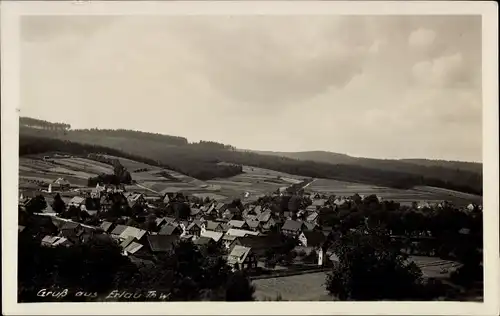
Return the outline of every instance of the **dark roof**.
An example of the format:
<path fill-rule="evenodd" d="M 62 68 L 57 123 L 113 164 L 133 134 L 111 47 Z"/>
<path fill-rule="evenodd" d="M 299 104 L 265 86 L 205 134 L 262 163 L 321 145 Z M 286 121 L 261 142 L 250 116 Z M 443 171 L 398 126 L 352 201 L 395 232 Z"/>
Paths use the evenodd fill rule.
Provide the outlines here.
<path fill-rule="evenodd" d="M 307 246 L 311 246 L 313 247 L 322 245 L 326 240 L 326 238 L 323 232 L 321 231 L 305 231 L 303 233 L 307 240 Z"/>
<path fill-rule="evenodd" d="M 194 228 L 195 227 L 197 227 L 201 229 L 201 225 L 202 225 L 201 221 L 197 220 L 195 220 L 189 224 L 186 228 L 186 230 L 190 230 Z"/>
<path fill-rule="evenodd" d="M 68 222 L 66 222 L 62 225 L 60 229 L 62 230 L 66 230 L 75 229 L 79 227 L 80 225 L 79 223 L 67 221 Z"/>
<path fill-rule="evenodd" d="M 125 225 L 117 225 L 113 230 L 111 233 L 111 234 L 116 235 L 121 235 L 125 229 L 128 227 Z"/>
<path fill-rule="evenodd" d="M 302 229 L 302 227 L 303 223 L 298 221 L 290 220 L 286 220 L 282 227 L 282 230 L 298 231 Z"/>
<path fill-rule="evenodd" d="M 175 235 L 147 235 L 147 240 L 151 249 L 151 251 L 156 252 L 166 252 L 173 249 L 175 244 L 179 239 L 179 237 Z"/>
<path fill-rule="evenodd" d="M 108 232 L 108 230 L 112 227 L 113 223 L 111 222 L 104 221 L 100 226 L 100 227 L 103 231 Z"/>
<path fill-rule="evenodd" d="M 190 213 L 191 216 L 195 216 L 199 214 L 202 211 L 198 208 L 191 208 Z"/>
<path fill-rule="evenodd" d="M 206 224 L 206 229 L 209 230 L 214 230 L 221 225 L 221 223 L 212 221 L 207 221 Z"/>
<path fill-rule="evenodd" d="M 244 237 L 238 237 L 239 243 L 243 246 L 251 248 L 254 250 L 262 250 L 279 247 L 283 246 L 285 241 L 282 235 L 278 233 L 265 235 L 257 236 L 253 236 L 249 235 Z"/>
<path fill-rule="evenodd" d="M 201 237 L 200 237 L 193 242 L 194 244 L 199 245 L 206 245 L 212 242 L 213 240 L 213 239 L 209 237 L 205 237 L 203 236 Z"/>
<path fill-rule="evenodd" d="M 171 235 L 173 234 L 175 230 L 179 230 L 181 229 L 179 226 L 170 224 L 165 224 L 161 229 L 158 234 L 163 235 Z"/>

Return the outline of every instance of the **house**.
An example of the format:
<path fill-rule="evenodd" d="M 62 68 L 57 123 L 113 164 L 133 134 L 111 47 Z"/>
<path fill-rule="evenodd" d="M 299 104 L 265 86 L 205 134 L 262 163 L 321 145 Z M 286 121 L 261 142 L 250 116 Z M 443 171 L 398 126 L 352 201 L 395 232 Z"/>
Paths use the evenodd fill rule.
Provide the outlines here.
<path fill-rule="evenodd" d="M 230 228 L 247 229 L 249 228 L 248 224 L 244 221 L 238 220 L 230 220 L 228 223 L 228 224 Z"/>
<path fill-rule="evenodd" d="M 189 235 L 198 237 L 201 235 L 202 229 L 204 232 L 205 228 L 205 224 L 200 221 L 196 220 L 192 222 L 187 226 L 185 231 L 187 235 Z"/>
<path fill-rule="evenodd" d="M 162 227 L 158 233 L 160 235 L 175 235 L 179 236 L 184 232 L 180 225 L 174 224 L 167 224 L 163 226 Z"/>
<path fill-rule="evenodd" d="M 103 195 L 100 199 L 100 204 L 101 210 L 105 212 L 110 210 L 112 206 L 113 202 L 108 197 Z"/>
<path fill-rule="evenodd" d="M 266 210 L 258 215 L 257 219 L 259 222 L 266 223 L 272 218 L 272 215 L 271 210 Z"/>
<path fill-rule="evenodd" d="M 307 230 L 303 222 L 292 220 L 286 220 L 281 229 L 281 230 L 285 235 L 294 236 L 298 236 L 302 231 Z"/>
<path fill-rule="evenodd" d="M 251 249 L 243 246 L 235 245 L 232 249 L 227 258 L 227 263 L 235 269 L 239 269 L 243 270 L 257 268 L 257 260 Z"/>
<path fill-rule="evenodd" d="M 58 179 L 54 181 L 52 187 L 55 189 L 63 190 L 67 190 L 70 189 L 71 185 L 70 182 L 63 178 L 58 178 Z"/>
<path fill-rule="evenodd" d="M 306 221 L 310 223 L 316 223 L 318 219 L 319 214 L 317 213 L 319 212 L 312 212 L 308 214 L 306 218 Z"/>
<path fill-rule="evenodd" d="M 127 256 L 145 257 L 149 255 L 149 254 L 146 247 L 142 244 L 135 241 L 133 241 L 126 247 L 125 247 L 123 253 Z"/>
<path fill-rule="evenodd" d="M 218 215 L 215 204 L 211 204 L 208 208 L 205 209 L 204 214 L 213 218 L 216 218 Z"/>
<path fill-rule="evenodd" d="M 222 232 L 218 232 L 207 230 L 206 230 L 202 232 L 200 236 L 201 237 L 211 238 L 214 242 L 218 243 L 222 238 L 224 234 Z"/>
<path fill-rule="evenodd" d="M 317 208 L 323 207 L 326 204 L 327 200 L 325 199 L 318 198 L 320 199 L 314 199 L 312 202 L 312 206 L 316 207 Z"/>
<path fill-rule="evenodd" d="M 157 227 L 160 228 L 165 225 L 168 224 L 174 224 L 176 221 L 176 219 L 171 217 L 162 217 L 160 218 L 156 218 L 155 221 Z"/>
<path fill-rule="evenodd" d="M 270 234 L 257 236 L 248 235 L 244 237 L 237 237 L 230 246 L 230 248 L 236 245 L 247 247 L 252 249 L 257 258 L 264 257 L 268 251 L 272 251 L 277 252 L 285 245 L 285 240 L 281 234 L 277 233 Z"/>
<path fill-rule="evenodd" d="M 68 206 L 73 206 L 78 208 L 82 208 L 80 207 L 85 206 L 85 198 L 79 196 L 75 196 L 69 201 Z"/>
<path fill-rule="evenodd" d="M 260 222 L 256 220 L 248 220 L 247 219 L 246 224 L 249 230 L 256 231 L 260 231 L 262 228 Z"/>
<path fill-rule="evenodd" d="M 175 246 L 180 239 L 180 237 L 176 235 L 148 235 L 147 238 L 147 242 L 152 253 L 154 254 L 167 252 L 173 250 Z"/>
<path fill-rule="evenodd" d="M 305 230 L 309 231 L 318 230 L 319 228 L 319 227 L 316 223 L 304 222 L 303 221 L 304 229 Z"/>
<path fill-rule="evenodd" d="M 224 228 L 222 226 L 220 222 L 212 221 L 208 221 L 204 224 L 206 225 L 205 229 L 208 230 L 220 232 L 224 232 Z"/>
<path fill-rule="evenodd" d="M 190 217 L 193 219 L 197 217 L 197 216 L 201 214 L 201 209 L 199 208 L 191 208 L 190 211 Z"/>
<path fill-rule="evenodd" d="M 132 193 L 134 194 L 130 194 L 126 195 L 127 201 L 130 207 L 133 207 L 137 205 L 140 206 L 144 206 L 146 203 L 146 201 L 143 195 L 144 194 L 136 193 Z"/>
<path fill-rule="evenodd" d="M 204 236 L 202 236 L 193 241 L 194 244 L 200 246 L 206 246 L 211 244 L 215 244 L 216 242 L 212 238 Z"/>
<path fill-rule="evenodd" d="M 80 223 L 70 221 L 66 221 L 61 225 L 60 230 L 60 235 L 61 237 L 65 237 L 69 239 L 73 242 L 77 242 L 81 233 L 83 232 L 83 229 Z"/>
<path fill-rule="evenodd" d="M 215 210 L 216 210 L 218 214 L 222 214 L 228 207 L 227 204 L 223 203 L 224 202 L 220 202 L 215 206 Z"/>
<path fill-rule="evenodd" d="M 230 249 L 231 245 L 240 237 L 236 236 L 228 235 L 229 234 L 224 234 L 222 238 L 222 242 L 223 246 L 227 249 Z"/>
<path fill-rule="evenodd" d="M 260 224 L 262 228 L 263 231 L 269 231 L 273 229 L 273 227 L 278 226 L 278 223 L 276 219 L 272 217 L 270 217 L 268 221 L 264 222 L 260 222 Z"/>
<path fill-rule="evenodd" d="M 260 215 L 258 214 L 262 213 L 262 206 L 260 205 L 258 205 L 254 208 L 253 209 L 251 212 L 253 212 L 248 214 L 252 214 L 252 213 L 256 215 Z"/>
<path fill-rule="evenodd" d="M 55 247 L 59 246 L 68 247 L 72 245 L 72 242 L 67 239 L 67 238 L 59 236 L 53 236 L 47 235 L 42 239 L 41 244 L 42 246 L 49 247 Z"/>
<path fill-rule="evenodd" d="M 118 238 L 121 240 L 125 239 L 129 237 L 133 237 L 139 242 L 143 240 L 144 236 L 148 235 L 147 234 L 147 231 L 133 227 L 129 226 L 126 226 L 126 227 L 119 236 Z"/>
<path fill-rule="evenodd" d="M 117 225 L 111 222 L 105 221 L 100 225 L 100 227 L 105 233 L 109 233 L 113 231 L 113 230 L 116 226 Z"/>
<path fill-rule="evenodd" d="M 118 239 L 123 232 L 128 227 L 125 225 L 117 225 L 111 232 L 111 236 L 116 239 Z"/>
<path fill-rule="evenodd" d="M 301 245 L 305 247 L 322 247 L 325 242 L 326 242 L 326 238 L 322 231 L 304 231 L 299 234 L 298 239 Z"/>

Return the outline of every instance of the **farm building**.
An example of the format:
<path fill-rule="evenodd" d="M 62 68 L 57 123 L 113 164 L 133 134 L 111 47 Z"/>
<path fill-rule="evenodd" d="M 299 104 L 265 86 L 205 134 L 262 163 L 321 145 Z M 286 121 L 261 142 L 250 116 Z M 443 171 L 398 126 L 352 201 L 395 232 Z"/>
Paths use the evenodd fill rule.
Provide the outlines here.
<path fill-rule="evenodd" d="M 180 236 L 183 232 L 183 230 L 179 225 L 175 224 L 166 224 L 165 226 L 164 224 L 158 233 L 160 235 L 175 235 Z"/>
<path fill-rule="evenodd" d="M 227 261 L 229 265 L 236 269 L 246 270 L 247 269 L 252 269 L 257 267 L 257 260 L 251 249 L 243 246 L 235 245 L 232 249 L 228 256 Z"/>
<path fill-rule="evenodd" d="M 303 222 L 292 220 L 286 220 L 281 229 L 282 232 L 287 235 L 292 236 L 298 236 L 301 232 L 306 230 L 308 229 Z"/>

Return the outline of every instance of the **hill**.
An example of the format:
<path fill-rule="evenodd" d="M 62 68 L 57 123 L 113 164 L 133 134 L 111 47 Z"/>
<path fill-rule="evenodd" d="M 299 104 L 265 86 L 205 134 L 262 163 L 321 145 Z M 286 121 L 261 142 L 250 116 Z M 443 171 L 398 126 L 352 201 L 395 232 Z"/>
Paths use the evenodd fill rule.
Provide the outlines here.
<path fill-rule="evenodd" d="M 34 128 L 20 123 L 20 155 L 47 151 L 84 152 L 100 152 L 127 158 L 131 156 L 135 160 L 164 167 L 201 180 L 230 177 L 241 173 L 241 166 L 244 165 L 268 169 L 306 177 L 333 179 L 361 183 L 365 183 L 397 188 L 409 188 L 419 185 L 438 187 L 475 194 L 482 194 L 482 173 L 465 170 L 428 166 L 402 162 L 398 165 L 392 161 L 375 160 L 371 163 L 357 164 L 347 160 L 341 164 L 293 159 L 288 157 L 278 157 L 251 152 L 235 150 L 232 146 L 211 142 L 188 143 L 184 138 L 180 137 L 125 130 L 75 130 L 67 129 L 61 130 Z M 230 164 L 219 164 L 224 161 Z"/>
<path fill-rule="evenodd" d="M 417 174 L 421 173 L 421 167 L 456 169 L 478 173 L 482 173 L 482 164 L 478 163 L 457 161 L 435 160 L 423 159 L 377 159 L 357 157 L 353 157 L 345 154 L 323 151 L 286 152 L 258 151 L 253 151 L 253 152 L 265 155 L 278 156 L 301 160 L 305 160 L 333 164 L 348 164 L 374 168 L 381 168 L 391 170 L 403 170 L 407 172 L 417 173 Z"/>

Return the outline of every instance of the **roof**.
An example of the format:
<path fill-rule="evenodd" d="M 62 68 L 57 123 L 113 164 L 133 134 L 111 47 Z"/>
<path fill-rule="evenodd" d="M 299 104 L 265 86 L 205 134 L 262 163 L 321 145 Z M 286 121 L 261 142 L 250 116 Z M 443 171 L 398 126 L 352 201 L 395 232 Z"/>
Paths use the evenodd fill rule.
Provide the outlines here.
<path fill-rule="evenodd" d="M 225 234 L 224 234 L 222 238 L 222 240 L 231 241 L 233 241 L 238 238 L 243 238 L 241 237 L 236 236 Z"/>
<path fill-rule="evenodd" d="M 191 208 L 190 213 L 191 216 L 195 216 L 199 214 L 202 211 L 198 208 Z"/>
<path fill-rule="evenodd" d="M 306 238 L 307 242 L 307 246 L 311 246 L 313 247 L 322 245 L 326 240 L 326 238 L 323 232 L 321 231 L 305 231 L 303 233 Z"/>
<path fill-rule="evenodd" d="M 60 229 L 63 230 L 70 230 L 78 228 L 80 225 L 79 223 L 66 221 L 66 222 L 63 223 Z"/>
<path fill-rule="evenodd" d="M 158 234 L 163 235 L 171 235 L 173 234 L 175 230 L 182 230 L 178 225 L 166 224 L 161 229 Z"/>
<path fill-rule="evenodd" d="M 90 216 L 94 216 L 99 212 L 96 210 L 86 210 L 86 211 Z"/>
<path fill-rule="evenodd" d="M 147 233 L 147 231 L 133 227 L 129 226 L 126 226 L 125 230 L 121 233 L 119 237 L 124 239 L 130 236 L 134 237 L 139 240 Z"/>
<path fill-rule="evenodd" d="M 128 227 L 125 225 L 117 225 L 113 230 L 111 233 L 113 235 L 121 235 L 125 229 Z"/>
<path fill-rule="evenodd" d="M 313 212 L 311 213 L 307 216 L 306 221 L 315 221 L 317 219 L 318 215 L 318 213 L 317 212 Z"/>
<path fill-rule="evenodd" d="M 231 227 L 241 228 L 242 227 L 246 224 L 245 221 L 237 220 L 232 220 L 228 222 L 228 225 Z"/>
<path fill-rule="evenodd" d="M 186 230 L 190 230 L 196 226 L 201 229 L 202 225 L 201 221 L 196 220 L 192 222 L 186 227 Z"/>
<path fill-rule="evenodd" d="M 108 230 L 112 227 L 113 223 L 106 221 L 104 221 L 100 226 L 100 227 L 103 231 L 108 232 Z"/>
<path fill-rule="evenodd" d="M 194 244 L 199 245 L 206 245 L 213 241 L 213 239 L 209 237 L 202 236 L 200 237 L 193 242 Z"/>
<path fill-rule="evenodd" d="M 303 223 L 306 229 L 311 231 L 315 229 L 317 225 L 314 223 L 305 222 Z"/>
<path fill-rule="evenodd" d="M 244 237 L 239 237 L 238 239 L 239 243 L 243 246 L 249 247 L 256 250 L 261 249 L 267 249 L 279 247 L 283 246 L 284 242 L 283 236 L 277 232 L 272 234 L 257 236 L 251 236 L 251 235 Z"/>
<path fill-rule="evenodd" d="M 222 237 L 224 234 L 220 232 L 210 231 L 209 232 L 208 230 L 201 233 L 201 237 L 207 237 L 212 239 L 216 242 L 220 241 Z"/>
<path fill-rule="evenodd" d="M 223 228 L 219 225 L 221 225 L 221 223 L 212 221 L 207 221 L 206 224 L 206 229 L 209 230 L 216 230 L 218 227 Z"/>
<path fill-rule="evenodd" d="M 260 223 L 259 221 L 255 220 L 247 220 L 246 222 L 249 227 L 252 228 L 258 228 Z"/>
<path fill-rule="evenodd" d="M 282 230 L 297 231 L 301 230 L 302 228 L 303 223 L 298 221 L 292 220 L 286 220 L 282 227 Z"/>
<path fill-rule="evenodd" d="M 258 215 L 258 220 L 261 222 L 265 222 L 269 221 L 270 217 L 271 219 L 271 215 L 272 215 L 270 210 L 267 210 L 263 212 Z"/>
<path fill-rule="evenodd" d="M 233 265 L 236 263 L 240 263 L 244 262 L 251 250 L 251 248 L 246 247 L 238 245 L 235 245 L 228 256 L 228 260 L 227 261 L 228 263 Z"/>
<path fill-rule="evenodd" d="M 124 249 L 129 245 L 135 240 L 135 238 L 131 236 L 130 236 L 128 237 L 127 237 L 124 241 L 120 243 L 120 247 L 123 249 Z"/>
<path fill-rule="evenodd" d="M 229 235 L 235 236 L 242 237 L 249 235 L 253 235 L 255 236 L 260 234 L 257 232 L 247 230 L 235 229 L 229 229 L 227 232 L 228 236 Z"/>
<path fill-rule="evenodd" d="M 219 210 L 225 206 L 225 203 L 221 202 L 219 202 L 215 207 L 215 209 Z"/>
<path fill-rule="evenodd" d="M 143 245 L 139 243 L 135 242 L 132 242 L 131 244 L 127 246 L 124 250 L 126 253 L 134 254 L 142 248 L 143 248 Z"/>
<path fill-rule="evenodd" d="M 81 204 L 85 202 L 85 198 L 78 196 L 74 196 L 69 202 L 68 204 Z"/>
<path fill-rule="evenodd" d="M 173 249 L 176 243 L 179 239 L 179 236 L 173 235 L 148 235 L 147 238 L 148 243 L 151 249 L 151 251 L 156 252 L 165 252 Z"/>
<path fill-rule="evenodd" d="M 327 201 L 326 199 L 316 199 L 312 201 L 312 205 L 315 206 L 324 206 Z"/>
<path fill-rule="evenodd" d="M 258 215 L 262 212 L 262 206 L 258 205 L 252 210 Z"/>

